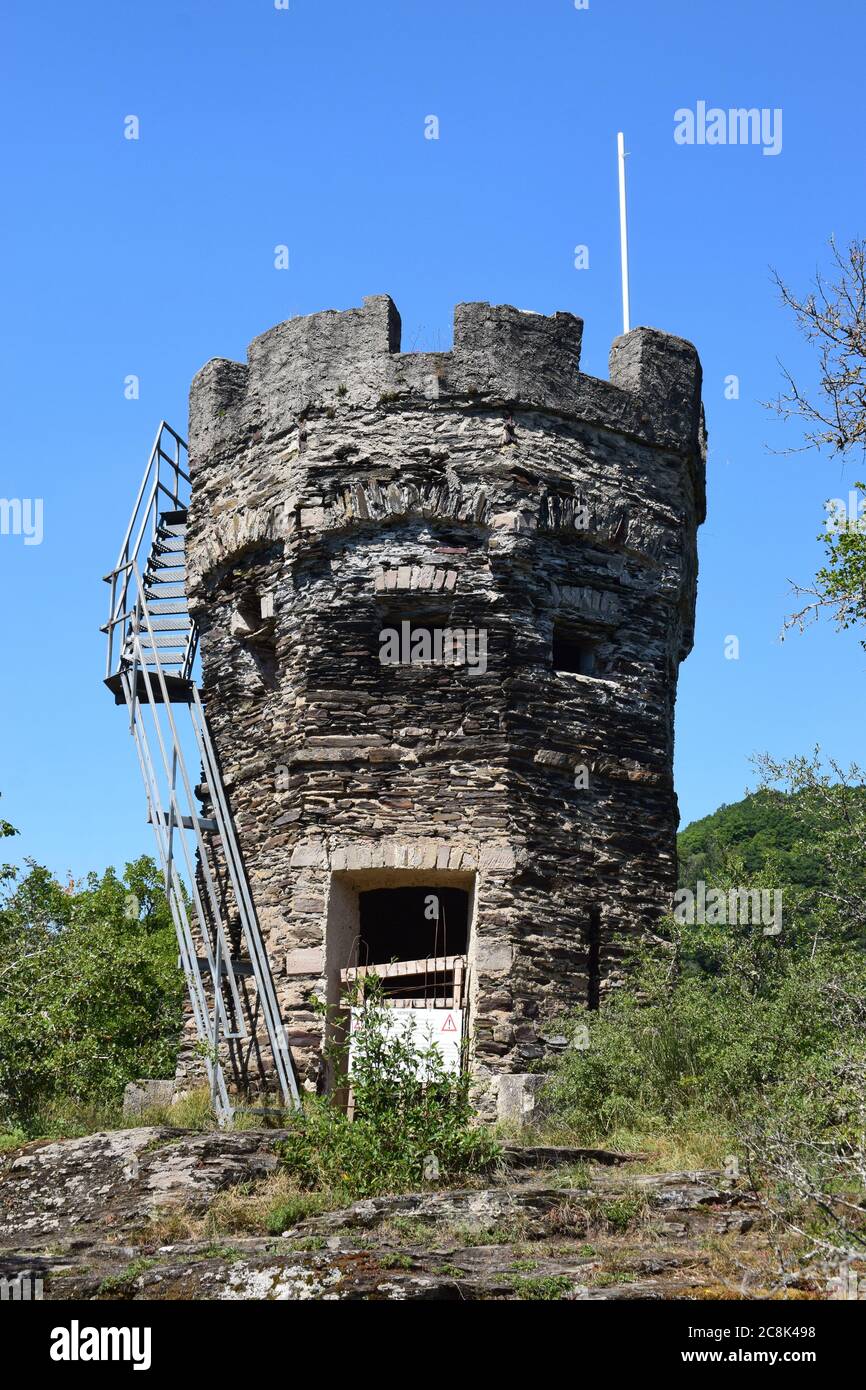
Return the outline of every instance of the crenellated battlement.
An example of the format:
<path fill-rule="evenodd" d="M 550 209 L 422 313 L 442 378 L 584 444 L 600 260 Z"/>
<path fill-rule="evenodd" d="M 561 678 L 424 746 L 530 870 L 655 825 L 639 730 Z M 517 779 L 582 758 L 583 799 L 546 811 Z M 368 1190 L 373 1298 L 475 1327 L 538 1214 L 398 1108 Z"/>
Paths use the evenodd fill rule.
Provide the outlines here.
<path fill-rule="evenodd" d="M 195 376 L 191 396 L 191 433 L 194 455 L 205 455 L 245 429 L 260 430 L 266 440 L 290 429 L 301 412 L 338 406 L 362 408 L 391 403 L 410 408 L 414 404 L 445 400 L 482 406 L 530 409 L 596 425 L 661 449 L 690 454 L 699 448 L 701 368 L 695 347 L 682 339 L 642 327 L 616 339 L 610 353 L 610 379 L 606 381 L 579 372 L 583 320 L 563 311 L 550 316 L 480 302 L 459 304 L 454 311 L 454 345 L 449 352 L 402 353 L 400 315 L 389 296 L 366 297 L 362 307 L 343 311 L 325 311 L 288 320 L 252 340 L 246 365 L 214 358 Z"/>
<path fill-rule="evenodd" d="M 254 549 L 273 542 L 291 543 L 295 554 L 346 531 L 411 522 L 473 528 L 495 552 L 533 535 L 585 533 L 583 538 L 660 565 L 688 564 L 693 543 L 676 519 L 704 517 L 704 437 L 700 399 L 701 365 L 691 343 L 642 327 L 614 341 L 609 382 L 579 372 L 583 321 L 567 312 L 546 316 L 479 302 L 456 306 L 453 349 L 443 353 L 401 353 L 399 315 L 390 297 L 368 297 L 361 308 L 288 320 L 252 341 L 246 365 L 216 358 L 193 381 L 190 404 L 190 444 L 193 475 L 189 583 L 192 600 L 199 603 L 205 577 Z"/>
<path fill-rule="evenodd" d="M 638 328 L 614 341 L 610 381 L 579 372 L 583 321 L 567 312 L 547 316 L 484 303 L 460 304 L 454 312 L 454 348 L 443 353 L 401 353 L 399 314 L 389 296 L 375 296 L 356 309 L 324 312 L 284 322 L 251 342 L 247 365 L 215 358 L 195 376 L 190 397 L 190 452 L 194 477 L 190 585 L 195 598 L 204 574 L 259 543 L 294 540 L 301 548 L 323 534 L 409 516 L 481 526 L 503 538 L 576 527 L 652 556 L 660 533 L 669 527 L 673 511 L 703 519 L 705 507 L 701 367 L 693 345 L 653 329 Z M 574 522 L 587 509 L 589 521 Z"/>

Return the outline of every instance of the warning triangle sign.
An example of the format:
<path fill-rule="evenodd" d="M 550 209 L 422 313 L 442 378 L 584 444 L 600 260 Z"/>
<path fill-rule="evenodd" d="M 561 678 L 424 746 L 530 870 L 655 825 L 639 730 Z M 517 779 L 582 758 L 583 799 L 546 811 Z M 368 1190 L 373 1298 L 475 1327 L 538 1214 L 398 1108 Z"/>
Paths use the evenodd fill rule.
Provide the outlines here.
<path fill-rule="evenodd" d="M 453 1016 L 449 1013 L 441 1028 L 440 1032 L 455 1032 L 457 1031 Z"/>

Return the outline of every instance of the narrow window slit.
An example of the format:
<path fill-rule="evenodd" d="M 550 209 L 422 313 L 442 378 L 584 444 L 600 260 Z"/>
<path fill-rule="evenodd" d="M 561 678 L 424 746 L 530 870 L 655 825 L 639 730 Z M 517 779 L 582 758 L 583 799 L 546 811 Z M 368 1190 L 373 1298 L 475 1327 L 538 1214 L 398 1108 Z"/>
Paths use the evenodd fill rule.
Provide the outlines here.
<path fill-rule="evenodd" d="M 591 1010 L 598 1010 L 600 1002 L 600 956 L 601 934 L 601 916 L 599 907 L 594 906 L 589 909 L 588 921 L 585 935 L 587 946 L 587 1007 Z"/>
<path fill-rule="evenodd" d="M 597 675 L 597 644 L 590 638 L 562 624 L 554 625 L 552 649 L 552 667 L 556 672 L 579 674 L 585 676 Z"/>

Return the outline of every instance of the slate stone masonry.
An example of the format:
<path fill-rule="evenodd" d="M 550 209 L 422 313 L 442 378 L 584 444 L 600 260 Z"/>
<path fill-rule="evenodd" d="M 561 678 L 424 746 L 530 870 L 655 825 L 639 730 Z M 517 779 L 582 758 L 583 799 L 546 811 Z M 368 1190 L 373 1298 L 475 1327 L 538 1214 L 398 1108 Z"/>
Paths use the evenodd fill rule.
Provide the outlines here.
<path fill-rule="evenodd" d="M 358 890 L 372 886 L 448 883 L 470 892 L 470 1035 L 480 1112 L 496 1114 L 500 1076 L 521 1077 L 563 1043 L 556 1017 L 577 1004 L 593 1005 L 617 980 L 619 930 L 650 931 L 675 890 L 676 800 L 672 786 L 673 718 L 678 666 L 692 646 L 697 567 L 696 531 L 705 514 L 705 443 L 697 352 L 683 340 L 641 327 L 613 342 L 608 382 L 579 373 L 582 321 L 566 312 L 547 316 L 481 303 L 457 305 L 451 352 L 401 353 L 399 314 L 389 297 L 378 295 L 354 309 L 289 320 L 253 341 L 245 364 L 213 359 L 192 382 L 189 439 L 193 483 L 187 556 L 190 603 L 202 631 L 204 698 L 299 1074 L 309 1090 L 327 1084 L 313 993 L 335 1002 Z M 382 665 L 379 633 L 402 620 L 486 633 L 486 670 L 441 664 Z M 554 643 L 591 652 L 592 675 L 554 668 Z"/>

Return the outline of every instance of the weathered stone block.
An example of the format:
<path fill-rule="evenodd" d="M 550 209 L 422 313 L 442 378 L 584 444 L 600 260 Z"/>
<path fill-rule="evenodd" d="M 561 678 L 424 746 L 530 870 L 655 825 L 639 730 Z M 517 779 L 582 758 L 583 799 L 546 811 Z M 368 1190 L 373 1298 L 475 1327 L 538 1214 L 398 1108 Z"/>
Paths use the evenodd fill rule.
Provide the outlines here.
<path fill-rule="evenodd" d="M 123 1113 L 124 1117 L 140 1116 L 147 1110 L 166 1107 L 171 1105 L 175 1090 L 175 1079 L 138 1079 L 127 1084 L 124 1090 L 123 1101 Z"/>
<path fill-rule="evenodd" d="M 310 842 L 296 845 L 292 851 L 290 861 L 291 867 L 312 866 L 326 866 L 328 861 L 327 847 L 321 842 Z"/>
<path fill-rule="evenodd" d="M 290 950 L 286 957 L 285 968 L 286 974 L 290 976 L 301 975 L 311 975 L 320 976 L 324 968 L 324 953 L 322 947 L 309 947 Z"/>
<path fill-rule="evenodd" d="M 490 975 L 505 973 L 511 970 L 514 959 L 514 949 L 511 943 L 491 941 L 479 943 L 477 958 L 477 967 L 479 972 Z"/>
<path fill-rule="evenodd" d="M 521 1127 L 529 1125 L 538 1118 L 539 1097 L 545 1078 L 541 1075 L 529 1073 L 512 1074 L 504 1073 L 499 1076 L 498 1084 L 497 1117 L 500 1122 L 510 1127 Z"/>

